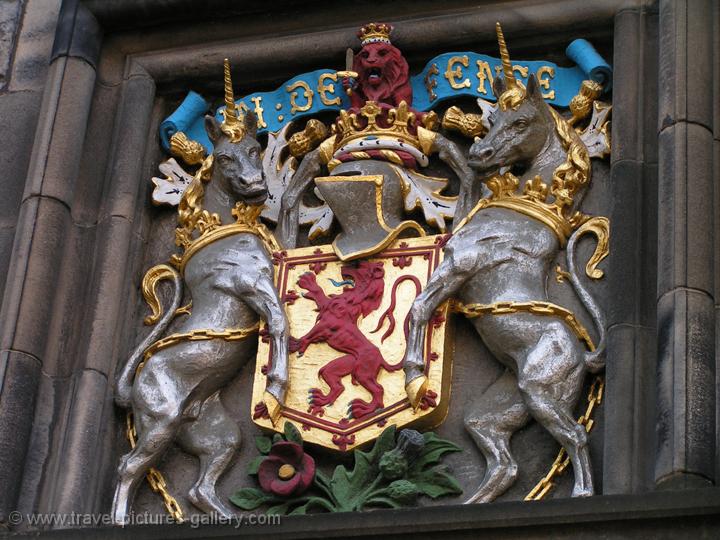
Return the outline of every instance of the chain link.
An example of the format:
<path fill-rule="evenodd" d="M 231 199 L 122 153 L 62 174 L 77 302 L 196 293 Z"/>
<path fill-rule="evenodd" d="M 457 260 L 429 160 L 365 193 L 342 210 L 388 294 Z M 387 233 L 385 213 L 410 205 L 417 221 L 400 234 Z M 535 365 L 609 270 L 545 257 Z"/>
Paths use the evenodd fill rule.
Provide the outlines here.
<path fill-rule="evenodd" d="M 523 312 L 546 316 L 556 316 L 564 320 L 573 331 L 586 345 L 590 351 L 594 351 L 595 347 L 588 332 L 571 311 L 567 309 L 549 302 L 540 301 L 522 302 L 497 302 L 493 304 L 463 304 L 453 299 L 450 306 L 453 312 L 460 313 L 470 318 L 486 315 L 503 315 Z"/>
<path fill-rule="evenodd" d="M 259 322 L 251 327 L 236 329 L 229 329 L 218 331 L 207 329 L 194 330 L 189 332 L 173 334 L 155 342 L 144 352 L 144 360 L 137 366 L 136 375 L 140 373 L 146 363 L 152 355 L 161 350 L 183 341 L 198 341 L 209 340 L 218 338 L 227 341 L 236 341 L 244 339 L 259 329 Z M 159 493 L 163 500 L 164 505 L 169 515 L 173 517 L 179 523 L 184 521 L 184 513 L 179 503 L 169 492 L 163 475 L 158 469 L 151 467 L 145 477 L 153 492 Z M 137 434 L 132 411 L 128 411 L 126 417 L 126 435 L 131 447 L 135 448 L 137 441 Z"/>
<path fill-rule="evenodd" d="M 259 322 L 249 328 L 227 329 L 218 331 L 210 329 L 199 329 L 188 332 L 172 334 L 155 342 L 145 351 L 144 356 L 145 361 L 155 353 L 183 341 L 200 341 L 216 339 L 222 339 L 226 341 L 237 341 L 242 340 L 259 330 Z"/>
<path fill-rule="evenodd" d="M 555 485 L 554 479 L 555 479 L 564 472 L 570 463 L 570 459 L 564 448 L 561 448 L 549 471 L 527 495 L 524 500 L 540 500 L 544 498 Z M 584 426 L 587 432 L 591 432 L 594 422 L 591 417 L 596 406 L 602 403 L 604 387 L 604 380 L 601 376 L 597 376 L 591 386 L 587 398 L 588 403 L 585 413 L 577 420 L 578 424 Z"/>
<path fill-rule="evenodd" d="M 146 478 L 153 492 L 161 494 L 167 512 L 178 522 L 184 522 L 184 512 L 175 498 L 169 493 L 165 479 L 158 469 L 151 467 L 146 475 Z M 130 444 L 131 448 L 135 448 L 137 440 L 137 434 L 134 422 L 133 413 L 128 411 L 126 417 L 126 434 Z"/>

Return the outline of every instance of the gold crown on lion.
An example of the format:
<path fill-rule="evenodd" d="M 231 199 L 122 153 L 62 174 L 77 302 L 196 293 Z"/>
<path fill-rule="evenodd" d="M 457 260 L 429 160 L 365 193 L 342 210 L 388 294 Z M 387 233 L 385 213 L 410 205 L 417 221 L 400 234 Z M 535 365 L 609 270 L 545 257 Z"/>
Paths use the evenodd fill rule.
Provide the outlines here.
<path fill-rule="evenodd" d="M 357 35 L 361 42 L 362 47 L 370 43 L 380 42 L 390 44 L 391 44 L 390 35 L 393 29 L 393 26 L 387 23 L 377 23 L 373 22 L 361 27 Z"/>

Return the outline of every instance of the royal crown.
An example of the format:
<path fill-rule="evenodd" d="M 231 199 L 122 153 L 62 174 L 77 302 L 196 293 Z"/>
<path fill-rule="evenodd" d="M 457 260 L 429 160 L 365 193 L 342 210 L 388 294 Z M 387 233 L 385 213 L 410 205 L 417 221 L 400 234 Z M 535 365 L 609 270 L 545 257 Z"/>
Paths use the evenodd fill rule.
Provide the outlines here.
<path fill-rule="evenodd" d="M 390 35 L 393 29 L 392 25 L 385 23 L 369 23 L 361 28 L 357 34 L 362 46 L 370 43 L 381 42 L 391 44 Z"/>
<path fill-rule="evenodd" d="M 438 125 L 437 115 L 433 112 L 423 115 L 422 120 L 418 120 L 418 114 L 410 109 L 406 102 L 402 101 L 396 108 L 367 101 L 357 114 L 342 110 L 336 122 L 332 127 L 332 131 L 336 136 L 331 147 L 326 148 L 329 159 L 343 153 L 363 152 L 376 149 L 393 150 L 403 150 L 411 154 L 425 167 L 432 143 L 433 131 Z"/>

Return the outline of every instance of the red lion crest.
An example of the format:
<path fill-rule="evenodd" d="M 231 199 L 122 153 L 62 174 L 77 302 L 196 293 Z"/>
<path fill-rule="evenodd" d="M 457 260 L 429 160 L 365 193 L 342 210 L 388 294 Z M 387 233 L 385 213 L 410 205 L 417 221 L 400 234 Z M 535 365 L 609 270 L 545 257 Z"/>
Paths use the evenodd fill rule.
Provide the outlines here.
<path fill-rule="evenodd" d="M 341 274 L 350 286 L 343 287 L 343 293 L 327 295 L 317 284 L 315 274 L 310 272 L 302 275 L 298 280 L 298 286 L 307 291 L 302 295 L 316 303 L 318 314 L 314 327 L 305 335 L 298 339 L 290 338 L 290 352 L 297 352 L 301 356 L 312 343 L 324 343 L 345 354 L 329 362 L 319 370 L 319 376 L 329 387 L 327 394 L 318 388 L 309 389 L 310 413 L 322 414 L 323 406 L 334 403 L 344 390 L 342 378 L 350 375 L 353 384 L 359 384 L 372 395 L 369 402 L 354 398 L 349 405 L 349 417 L 358 419 L 384 407 L 383 398 L 384 389 L 376 380 L 381 368 L 391 372 L 401 369 L 401 364 L 388 364 L 379 348 L 362 333 L 358 326 L 359 315 L 366 317 L 380 306 L 385 291 L 383 263 L 363 261 L 356 266 L 346 265 L 341 268 Z M 380 319 L 375 333 L 381 328 L 386 319 L 390 321 L 390 327 L 383 336 L 383 340 L 392 333 L 395 325 L 393 314 L 397 286 L 406 279 L 414 280 L 418 293 L 421 285 L 414 276 L 401 276 L 392 288 L 392 300 L 390 306 Z"/>
<path fill-rule="evenodd" d="M 399 49 L 391 44 L 383 42 L 367 43 L 354 57 L 353 70 L 358 73 L 357 83 L 350 98 L 352 107 L 359 109 L 368 101 L 387 104 L 396 107 L 403 101 L 410 105 L 412 101 L 412 90 L 409 80 L 409 66 Z"/>

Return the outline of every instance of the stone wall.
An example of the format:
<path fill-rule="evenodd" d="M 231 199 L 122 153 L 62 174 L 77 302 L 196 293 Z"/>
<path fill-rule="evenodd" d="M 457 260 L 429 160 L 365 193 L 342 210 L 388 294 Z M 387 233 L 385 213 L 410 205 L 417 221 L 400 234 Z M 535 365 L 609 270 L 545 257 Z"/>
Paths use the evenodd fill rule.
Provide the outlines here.
<path fill-rule="evenodd" d="M 714 487 L 719 469 L 716 376 L 716 322 L 720 241 L 716 233 L 720 208 L 720 10 L 713 0 L 492 2 L 480 7 L 466 0 L 363 2 L 331 7 L 326 2 L 282 0 L 273 3 L 181 0 L 64 0 L 11 0 L 0 4 L 0 163 L 0 291 L 4 291 L 0 313 L 0 528 L 7 526 L 9 513 L 107 513 L 118 459 L 126 449 L 120 412 L 111 401 L 116 367 L 141 338 L 143 309 L 138 291 L 142 272 L 168 251 L 174 216 L 149 204 L 149 180 L 163 156 L 157 140 L 157 126 L 189 88 L 217 97 L 222 89 L 217 67 L 229 56 L 239 94 L 275 87 L 296 73 L 341 64 L 358 26 L 373 18 L 395 22 L 397 40 L 415 72 L 434 54 L 451 50 L 495 51 L 494 22 L 500 19 L 514 55 L 559 61 L 564 45 L 576 37 L 589 38 L 614 65 L 612 156 L 609 166 L 599 166 L 585 210 L 610 217 L 613 227 L 606 279 L 597 289 L 608 314 L 608 358 L 606 396 L 591 442 L 600 496 L 588 501 L 551 501 L 528 506 L 509 501 L 485 508 L 434 508 L 434 527 L 419 513 L 379 519 L 377 533 L 391 533 L 394 519 L 408 531 L 510 527 L 510 516 L 517 535 L 528 534 L 518 523 L 570 523 L 568 537 L 578 537 L 582 522 L 629 522 L 607 532 L 610 536 L 633 530 L 671 531 L 674 522 L 653 522 L 656 516 L 690 516 L 687 532 L 707 531 L 718 523 L 709 517 L 720 508 L 720 496 Z M 480 481 L 483 462 L 461 430 L 462 404 L 494 374 L 492 360 L 466 322 L 458 322 L 457 390 L 444 434 L 469 447 L 452 465 L 474 469 L 463 476 L 469 486 Z M 515 441 L 528 474 L 506 498 L 518 500 L 550 462 L 556 447 L 540 429 L 528 428 Z M 180 472 L 179 486 L 185 486 L 195 465 L 178 452 L 170 452 L 168 469 Z M 341 536 L 341 524 L 330 519 L 283 528 L 284 534 L 323 528 Z M 161 512 L 157 497 L 146 488 L 138 496 L 138 508 Z M 233 388 L 241 423 L 252 429 L 244 415 L 247 389 Z M 226 492 L 244 480 L 242 470 L 223 483 Z M 667 496 L 652 491 L 711 487 Z M 566 497 L 568 485 L 560 484 L 555 496 Z M 240 461 L 252 456 L 248 443 Z"/>

